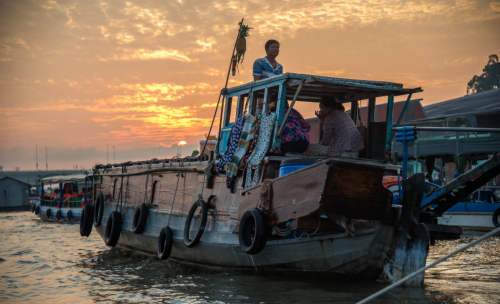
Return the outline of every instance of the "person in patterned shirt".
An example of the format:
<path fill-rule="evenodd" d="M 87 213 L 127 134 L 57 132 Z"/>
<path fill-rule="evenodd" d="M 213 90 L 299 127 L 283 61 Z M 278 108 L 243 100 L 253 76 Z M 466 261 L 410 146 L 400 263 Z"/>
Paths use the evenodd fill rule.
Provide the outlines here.
<path fill-rule="evenodd" d="M 324 136 L 320 143 L 316 144 L 310 143 L 308 149 L 303 153 L 313 155 L 321 155 L 349 157 L 355 158 L 359 157 L 359 151 L 365 147 L 361 136 L 355 124 L 348 114 L 344 112 L 344 108 L 338 97 L 329 96 L 327 97 L 322 97 L 319 105 L 320 111 L 316 111 L 316 116 L 322 121 Z"/>

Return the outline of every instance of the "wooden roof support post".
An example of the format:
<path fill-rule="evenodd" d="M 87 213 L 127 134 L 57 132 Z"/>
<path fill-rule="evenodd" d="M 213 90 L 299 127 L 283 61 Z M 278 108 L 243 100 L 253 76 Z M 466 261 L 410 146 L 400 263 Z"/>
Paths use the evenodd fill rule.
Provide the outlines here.
<path fill-rule="evenodd" d="M 227 100 L 225 107 L 224 114 L 223 127 L 225 127 L 229 124 L 230 120 L 231 111 L 232 103 L 232 97 L 228 97 Z"/>
<path fill-rule="evenodd" d="M 412 93 L 410 93 L 405 103 L 402 111 L 396 123 L 393 128 L 398 128 L 406 111 L 412 96 Z M 389 142 L 389 146 L 393 140 L 395 133 L 392 129 L 391 136 Z"/>
<path fill-rule="evenodd" d="M 387 112 L 386 119 L 387 123 L 386 140 L 386 150 L 389 150 L 391 145 L 392 132 L 393 116 L 394 96 L 394 94 L 390 94 L 388 97 L 387 108 Z"/>
<path fill-rule="evenodd" d="M 288 85 L 286 78 L 279 86 L 279 91 L 277 104 L 276 109 L 276 113 L 277 117 L 274 130 L 273 142 L 270 150 L 273 152 L 278 153 L 280 152 L 281 140 L 281 136 L 278 136 L 278 129 L 283 122 L 284 117 L 283 112 L 285 106 L 286 100 L 286 93 Z"/>
<path fill-rule="evenodd" d="M 355 125 L 357 125 L 358 109 L 358 101 L 356 100 L 351 102 L 351 118 L 354 122 Z"/>
<path fill-rule="evenodd" d="M 367 150 L 367 158 L 373 158 L 372 147 L 373 144 L 372 141 L 373 136 L 372 131 L 373 131 L 372 124 L 374 121 L 375 106 L 376 102 L 376 98 L 375 97 L 371 97 L 368 101 L 368 107 L 367 128 L 367 135 L 368 133 L 366 152 Z"/>
<path fill-rule="evenodd" d="M 266 87 L 264 91 L 263 105 L 262 112 L 263 113 L 267 113 L 268 109 L 268 104 L 270 103 L 271 93 L 268 87 Z"/>
<path fill-rule="evenodd" d="M 244 98 L 242 95 L 238 95 L 237 100 L 237 104 L 235 116 L 235 122 L 237 121 L 243 110 L 243 106 Z"/>

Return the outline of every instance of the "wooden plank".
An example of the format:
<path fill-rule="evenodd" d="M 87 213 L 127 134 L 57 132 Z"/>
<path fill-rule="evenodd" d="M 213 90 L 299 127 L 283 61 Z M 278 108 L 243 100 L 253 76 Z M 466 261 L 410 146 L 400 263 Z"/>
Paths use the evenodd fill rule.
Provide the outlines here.
<path fill-rule="evenodd" d="M 382 185 L 383 172 L 377 172 L 372 169 L 368 170 L 360 168 L 332 167 L 329 171 L 324 193 L 321 203 L 322 209 L 325 213 L 330 212 L 335 214 L 342 215 L 352 218 L 371 220 L 384 220 L 389 214 L 389 210 L 392 203 L 392 193 Z M 335 197 L 335 200 L 330 199 Z"/>

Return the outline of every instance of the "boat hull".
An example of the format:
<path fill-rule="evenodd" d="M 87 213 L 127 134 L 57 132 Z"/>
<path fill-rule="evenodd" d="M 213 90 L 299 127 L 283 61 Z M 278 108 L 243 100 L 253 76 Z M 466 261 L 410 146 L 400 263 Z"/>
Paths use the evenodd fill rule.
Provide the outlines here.
<path fill-rule="evenodd" d="M 297 233 L 295 238 L 275 240 L 269 240 L 263 251 L 256 255 L 249 255 L 243 252 L 239 245 L 238 234 L 233 233 L 235 226 L 209 218 L 204 234 L 199 243 L 193 248 L 186 247 L 183 240 L 184 224 L 186 220 L 186 215 L 181 213 L 172 214 L 170 225 L 173 231 L 174 242 L 170 259 L 200 265 L 220 267 L 228 269 L 243 270 L 261 274 L 294 271 L 321 273 L 329 277 L 350 277 L 372 279 L 378 278 L 382 272 L 386 256 L 393 238 L 394 230 L 393 226 L 386 226 L 379 223 L 372 229 L 355 232 L 353 237 L 343 233 L 298 238 L 301 233 Z M 124 206 L 122 214 L 124 220 L 119 240 L 117 246 L 135 250 L 156 256 L 158 237 L 161 229 L 166 226 L 169 216 L 168 212 L 151 210 L 145 231 L 141 234 L 134 234 L 132 230 L 132 222 L 135 206 Z M 106 221 L 110 213 L 116 210 L 116 204 L 106 204 L 102 225 L 95 227 L 100 236 L 104 238 Z M 200 219 L 196 217 L 192 227 L 198 227 Z"/>
<path fill-rule="evenodd" d="M 450 213 L 445 213 L 440 217 L 438 219 L 438 224 L 457 226 L 461 226 L 463 230 L 484 230 L 486 231 L 494 229 L 495 227 L 493 223 L 493 213 L 485 212 L 448 212 Z"/>
<path fill-rule="evenodd" d="M 61 217 L 58 221 L 56 218 L 56 213 L 58 209 L 57 207 L 49 206 L 40 206 L 40 210 L 38 214 L 37 215 L 41 220 L 50 222 L 69 223 L 79 223 L 80 221 L 81 214 L 82 210 L 82 208 L 60 208 L 61 212 Z M 72 218 L 68 221 L 67 216 L 69 210 L 71 210 L 72 214 Z M 48 219 L 47 217 L 47 209 L 51 208 L 51 215 Z"/>

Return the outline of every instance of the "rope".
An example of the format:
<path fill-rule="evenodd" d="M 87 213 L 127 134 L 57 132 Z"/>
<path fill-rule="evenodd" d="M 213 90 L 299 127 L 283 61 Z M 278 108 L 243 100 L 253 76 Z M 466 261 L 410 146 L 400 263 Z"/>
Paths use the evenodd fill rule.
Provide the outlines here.
<path fill-rule="evenodd" d="M 115 211 L 118 211 L 118 207 L 120 204 L 120 212 L 123 212 L 123 181 L 124 177 L 122 174 L 121 183 L 119 194 L 117 201 L 117 203 Z M 124 163 L 122 166 L 122 173 L 126 173 L 125 172 L 126 165 Z"/>
<path fill-rule="evenodd" d="M 358 304 L 362 304 L 367 303 L 372 300 L 392 289 L 401 285 L 408 280 L 414 277 L 428 269 L 433 267 L 440 263 L 457 254 L 467 249 L 488 238 L 496 235 L 500 235 L 500 228 L 496 228 L 496 229 L 459 249 L 451 253 L 429 265 L 420 269 L 397 282 L 392 284 L 376 293 L 368 297 L 357 303 Z"/>
<path fill-rule="evenodd" d="M 174 194 L 171 208 L 168 221 L 167 224 L 168 227 L 170 222 L 170 221 L 173 210 L 173 208 L 178 187 L 179 182 L 181 174 L 181 173 L 179 170 L 177 176 L 178 178 Z"/>

